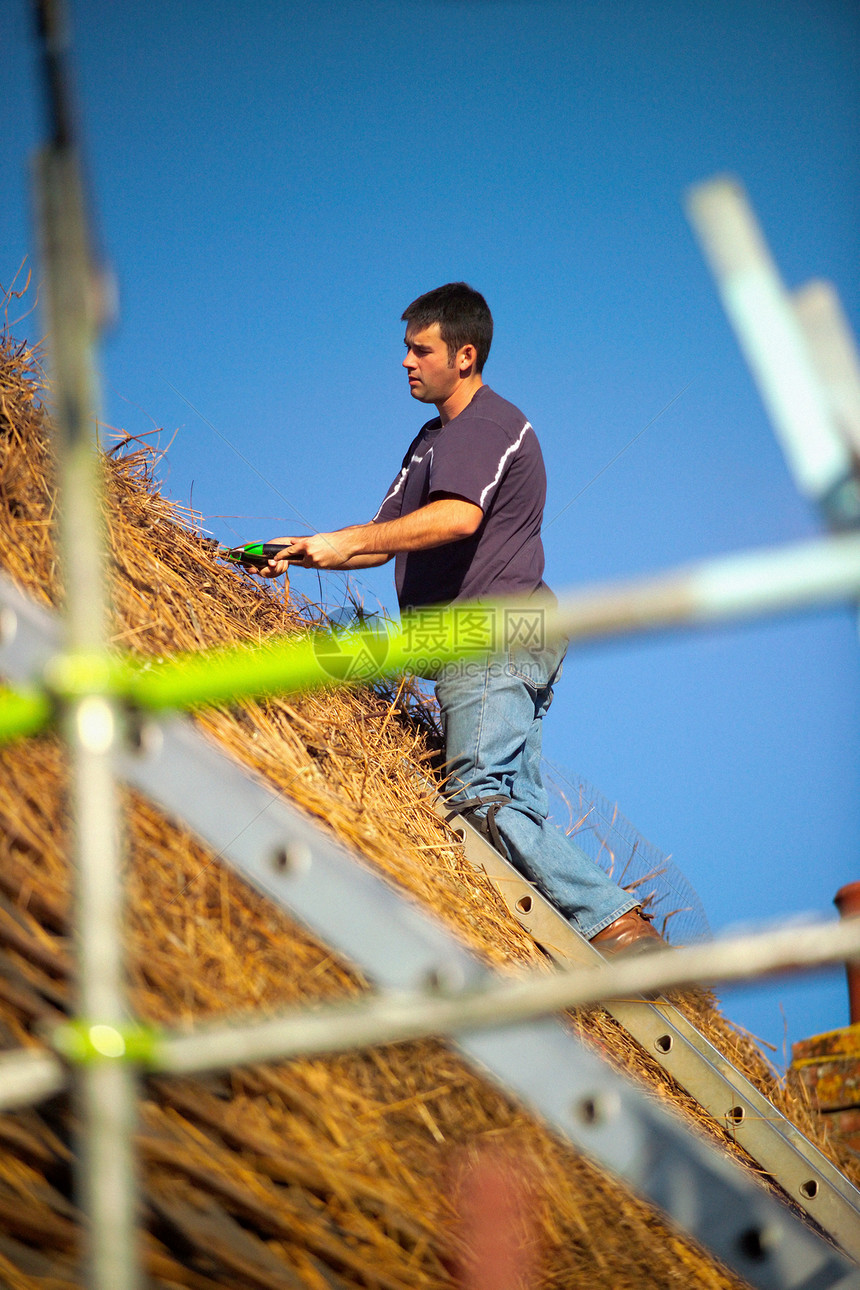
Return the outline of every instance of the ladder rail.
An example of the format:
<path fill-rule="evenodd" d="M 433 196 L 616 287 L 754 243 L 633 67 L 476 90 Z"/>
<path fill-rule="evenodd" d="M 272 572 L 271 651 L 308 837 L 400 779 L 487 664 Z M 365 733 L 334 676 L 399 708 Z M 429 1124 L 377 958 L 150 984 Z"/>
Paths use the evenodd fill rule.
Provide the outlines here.
<path fill-rule="evenodd" d="M 812 1142 L 667 999 L 610 1001 L 601 1006 L 723 1127 L 807 1215 L 853 1257 L 860 1260 L 860 1192 Z M 571 925 L 543 894 L 489 844 L 467 821 L 460 819 L 451 825 L 462 838 L 467 860 L 488 874 L 510 912 L 554 962 L 564 965 L 597 965 L 604 959 Z M 447 806 L 437 798 L 433 808 L 444 819 Z"/>

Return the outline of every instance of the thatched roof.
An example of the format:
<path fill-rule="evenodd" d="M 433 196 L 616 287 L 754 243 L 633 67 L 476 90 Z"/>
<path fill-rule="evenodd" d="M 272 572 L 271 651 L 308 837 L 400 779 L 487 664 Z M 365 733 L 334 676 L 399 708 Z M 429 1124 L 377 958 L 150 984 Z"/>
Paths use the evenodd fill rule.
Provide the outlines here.
<path fill-rule="evenodd" d="M 455 1284 L 465 1242 L 453 1178 L 489 1147 L 512 1154 L 528 1198 L 524 1235 L 542 1287 L 737 1287 L 738 1281 L 477 1074 L 444 1043 L 425 1041 L 331 1058 L 245 1068 L 207 1080 L 149 1079 L 144 1088 L 139 1142 L 146 1213 L 145 1261 L 154 1284 L 209 1290 L 219 1287 L 447 1287 Z M 333 691 L 209 712 L 198 720 L 222 745 L 434 912 L 474 951 L 503 970 L 542 966 L 544 958 L 501 904 L 488 880 L 469 869 L 452 834 L 438 819 L 414 775 L 431 757 L 427 711 L 406 685 Z M 243 883 L 174 822 L 132 793 L 127 794 L 129 974 L 132 1005 L 143 1020 L 174 1025 L 361 991 L 360 974 Z M 203 543 L 192 517 L 162 498 L 153 480 L 149 451 L 127 440 L 106 456 L 116 645 L 154 655 L 305 629 L 317 612 L 219 562 Z M 52 735 L 0 749 L 0 1031 L 4 1048 L 34 1043 L 38 1025 L 69 1011 L 71 958 L 63 753 Z M 71 1184 L 72 1110 L 60 1099 L 0 1119 L 0 1282 L 18 1290 L 76 1285 L 77 1224 Z M 0 350 L 0 559 L 20 586 L 47 604 L 62 601 L 52 539 L 55 502 L 37 357 L 6 338 Z M 742 1163 L 745 1155 L 602 1010 L 597 1009 L 570 1022 L 618 1066 L 643 1081 Z M 787 1093 L 754 1043 L 723 1019 L 711 995 L 693 993 L 678 1001 L 702 1031 L 826 1152 L 804 1105 Z"/>

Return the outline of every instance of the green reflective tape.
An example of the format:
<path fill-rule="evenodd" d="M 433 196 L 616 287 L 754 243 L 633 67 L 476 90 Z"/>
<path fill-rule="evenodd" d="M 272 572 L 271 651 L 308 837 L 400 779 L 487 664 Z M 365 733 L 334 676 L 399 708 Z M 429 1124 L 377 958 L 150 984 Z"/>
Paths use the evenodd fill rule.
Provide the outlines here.
<path fill-rule="evenodd" d="M 538 605 L 519 606 L 503 604 L 466 604 L 412 613 L 400 628 L 311 633 L 298 638 L 294 636 L 271 639 L 259 645 L 181 655 L 161 665 L 149 664 L 130 673 L 126 695 L 135 705 L 148 710 L 199 706 L 279 692 L 299 692 L 317 688 L 366 682 L 407 670 L 426 676 L 456 661 L 478 658 L 519 646 L 541 649 L 545 641 L 545 607 Z"/>
<path fill-rule="evenodd" d="M 178 655 L 163 661 L 99 654 L 58 654 L 45 668 L 45 693 L 10 692 L 6 721 L 0 710 L 0 740 L 31 732 L 49 721 L 54 705 L 92 695 L 110 697 L 137 710 L 155 712 L 220 704 L 278 693 L 294 693 L 346 684 L 361 684 L 406 671 L 430 677 L 452 664 L 505 653 L 511 649 L 542 649 L 548 641 L 551 610 L 535 599 L 524 605 L 516 602 L 470 603 L 414 611 L 403 618 L 402 624 L 348 631 L 322 631 L 272 638 L 261 643 Z"/>
<path fill-rule="evenodd" d="M 34 734 L 45 727 L 53 716 L 53 706 L 45 691 L 31 690 L 18 691 L 2 689 L 0 693 L 0 743 Z"/>
<path fill-rule="evenodd" d="M 51 658 L 45 666 L 43 676 L 47 690 L 61 699 L 73 699 L 92 694 L 110 694 L 121 688 L 128 666 L 103 653 L 62 653 Z"/>
<path fill-rule="evenodd" d="M 55 1029 L 51 1037 L 54 1048 L 65 1060 L 75 1065 L 83 1065 L 103 1061 L 119 1061 L 147 1066 L 156 1064 L 159 1039 L 159 1032 L 151 1027 L 136 1025 L 119 1027 L 104 1023 L 90 1022 L 78 1019 L 65 1024 Z"/>

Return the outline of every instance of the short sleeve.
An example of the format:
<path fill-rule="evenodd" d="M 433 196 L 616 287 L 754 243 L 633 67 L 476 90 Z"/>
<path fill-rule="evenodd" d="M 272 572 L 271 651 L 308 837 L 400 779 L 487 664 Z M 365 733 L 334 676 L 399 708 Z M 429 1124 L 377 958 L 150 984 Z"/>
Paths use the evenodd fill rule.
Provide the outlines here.
<path fill-rule="evenodd" d="M 527 421 L 518 436 L 513 436 L 496 422 L 482 418 L 473 417 L 459 427 L 453 421 L 446 433 L 440 436 L 435 446 L 430 474 L 430 493 L 449 493 L 462 497 L 478 506 L 486 513 L 492 502 L 504 476 L 529 427 Z"/>

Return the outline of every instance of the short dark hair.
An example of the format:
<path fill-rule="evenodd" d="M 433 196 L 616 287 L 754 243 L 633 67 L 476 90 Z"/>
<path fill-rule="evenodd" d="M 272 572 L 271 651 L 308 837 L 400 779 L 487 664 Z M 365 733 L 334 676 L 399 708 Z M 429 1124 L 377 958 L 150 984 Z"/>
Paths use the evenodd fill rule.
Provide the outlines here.
<path fill-rule="evenodd" d="M 493 318 L 484 297 L 465 282 L 454 282 L 443 285 L 420 296 L 409 305 L 402 315 L 402 320 L 415 330 L 422 330 L 438 322 L 442 339 L 447 345 L 450 364 L 458 350 L 467 344 L 474 344 L 476 351 L 476 371 L 481 372 L 490 350 L 493 333 Z"/>

